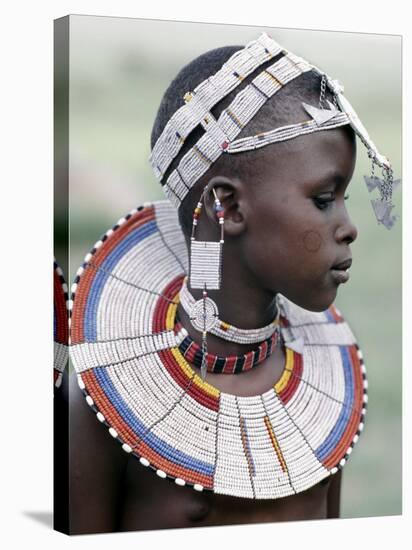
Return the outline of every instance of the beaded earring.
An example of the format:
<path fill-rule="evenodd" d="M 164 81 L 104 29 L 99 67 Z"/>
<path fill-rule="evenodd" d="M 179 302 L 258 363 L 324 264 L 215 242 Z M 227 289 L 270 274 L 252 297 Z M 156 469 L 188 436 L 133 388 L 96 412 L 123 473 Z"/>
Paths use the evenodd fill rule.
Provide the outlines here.
<path fill-rule="evenodd" d="M 206 377 L 207 365 L 207 331 L 211 329 L 216 323 L 218 319 L 218 308 L 216 304 L 208 295 L 208 290 L 219 290 L 221 286 L 222 256 L 222 252 L 224 241 L 224 210 L 220 202 L 214 189 L 213 190 L 215 200 L 213 209 L 220 225 L 220 240 L 216 242 L 211 241 L 197 241 L 195 237 L 198 222 L 202 209 L 202 200 L 206 191 L 204 191 L 194 211 L 191 239 L 190 262 L 190 284 L 193 289 L 202 289 L 202 298 L 194 303 L 191 312 L 191 320 L 194 327 L 202 332 L 202 352 L 201 375 L 203 381 Z"/>

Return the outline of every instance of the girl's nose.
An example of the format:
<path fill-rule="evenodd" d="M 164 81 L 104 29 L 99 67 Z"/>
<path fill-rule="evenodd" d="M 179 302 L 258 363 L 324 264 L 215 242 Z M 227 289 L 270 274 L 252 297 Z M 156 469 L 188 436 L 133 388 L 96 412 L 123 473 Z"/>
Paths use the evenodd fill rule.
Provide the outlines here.
<path fill-rule="evenodd" d="M 348 214 L 346 213 L 345 219 L 342 224 L 339 225 L 336 230 L 335 237 L 338 242 L 345 242 L 348 244 L 352 243 L 357 238 L 358 232 L 357 227 L 353 223 Z"/>

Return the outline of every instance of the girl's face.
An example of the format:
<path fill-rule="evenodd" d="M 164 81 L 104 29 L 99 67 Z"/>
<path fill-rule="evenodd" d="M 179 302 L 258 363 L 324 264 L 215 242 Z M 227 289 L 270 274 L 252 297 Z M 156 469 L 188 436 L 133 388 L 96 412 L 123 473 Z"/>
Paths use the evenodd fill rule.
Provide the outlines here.
<path fill-rule="evenodd" d="M 256 186 L 251 181 L 247 210 L 247 230 L 244 241 L 244 257 L 253 278 L 260 287 L 265 289 L 271 294 L 279 292 L 298 305 L 311 311 L 322 311 L 329 307 L 336 297 L 338 285 L 346 279 L 342 271 L 333 270 L 334 266 L 351 259 L 350 244 L 357 238 L 357 230 L 351 221 L 347 211 L 345 201 L 346 191 L 354 170 L 356 158 L 356 146 L 353 132 L 346 127 L 333 130 L 327 130 L 300 137 L 287 143 L 286 147 L 276 143 L 268 153 L 268 160 L 259 170 L 260 180 Z"/>

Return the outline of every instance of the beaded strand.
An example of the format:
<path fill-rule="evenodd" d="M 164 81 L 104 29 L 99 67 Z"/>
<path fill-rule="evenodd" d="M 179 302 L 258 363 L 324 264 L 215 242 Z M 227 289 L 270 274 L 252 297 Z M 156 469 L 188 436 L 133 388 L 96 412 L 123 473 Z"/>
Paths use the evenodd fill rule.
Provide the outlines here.
<path fill-rule="evenodd" d="M 257 349 L 249 351 L 243 355 L 232 355 L 223 357 L 206 352 L 206 364 L 207 372 L 227 374 L 239 374 L 255 367 L 261 363 L 271 355 L 275 349 L 278 341 L 278 334 L 274 333 L 259 345 Z M 197 368 L 201 368 L 204 360 L 204 354 L 202 346 L 199 346 L 189 335 L 180 322 L 177 322 L 175 328 L 176 334 L 184 335 L 184 338 L 178 346 L 179 349 L 187 360 Z"/>

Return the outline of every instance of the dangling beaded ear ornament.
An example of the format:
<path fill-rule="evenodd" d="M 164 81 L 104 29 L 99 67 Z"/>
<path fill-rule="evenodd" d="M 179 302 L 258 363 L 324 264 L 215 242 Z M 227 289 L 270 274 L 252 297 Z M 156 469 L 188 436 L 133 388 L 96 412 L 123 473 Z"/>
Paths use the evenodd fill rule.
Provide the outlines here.
<path fill-rule="evenodd" d="M 207 370 L 207 332 L 218 323 L 218 308 L 216 304 L 208 295 L 208 290 L 219 290 L 221 286 L 221 276 L 222 250 L 224 242 L 224 210 L 220 202 L 214 189 L 213 190 L 215 198 L 214 210 L 220 226 L 220 240 L 216 242 L 210 241 L 196 241 L 195 237 L 197 224 L 202 208 L 202 200 L 206 191 L 204 191 L 194 211 L 191 239 L 190 264 L 190 286 L 194 289 L 202 289 L 202 298 L 194 303 L 191 310 L 190 315 L 191 320 L 194 327 L 202 332 L 202 353 L 201 376 L 204 381 Z"/>

